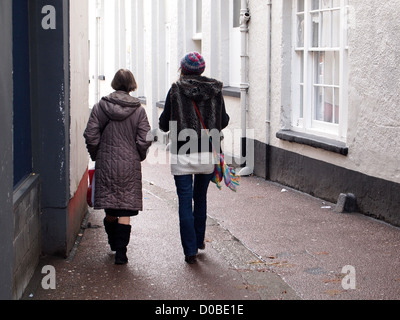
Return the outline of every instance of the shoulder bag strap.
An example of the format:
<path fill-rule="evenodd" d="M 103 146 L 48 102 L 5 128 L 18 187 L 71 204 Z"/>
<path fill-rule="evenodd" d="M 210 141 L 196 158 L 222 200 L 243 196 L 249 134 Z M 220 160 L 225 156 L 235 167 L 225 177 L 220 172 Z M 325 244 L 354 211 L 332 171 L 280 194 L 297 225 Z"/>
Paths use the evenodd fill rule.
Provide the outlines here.
<path fill-rule="evenodd" d="M 194 100 L 192 100 L 194 106 L 198 116 L 201 122 L 203 127 L 207 134 L 212 145 L 214 157 L 217 159 L 218 158 L 217 153 L 217 152 L 212 141 L 212 139 L 209 133 L 209 131 L 206 127 L 204 122 L 202 118 L 198 108 Z"/>

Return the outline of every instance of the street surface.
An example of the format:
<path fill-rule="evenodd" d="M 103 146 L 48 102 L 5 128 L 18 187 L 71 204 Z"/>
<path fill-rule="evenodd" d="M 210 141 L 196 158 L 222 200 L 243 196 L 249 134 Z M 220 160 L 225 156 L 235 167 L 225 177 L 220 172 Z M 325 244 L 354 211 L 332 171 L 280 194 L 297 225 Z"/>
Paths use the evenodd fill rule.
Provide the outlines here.
<path fill-rule="evenodd" d="M 24 296 L 26 300 L 203 300 L 398 300 L 400 296 L 400 229 L 357 213 L 340 214 L 333 211 L 335 205 L 257 177 L 243 177 L 237 194 L 224 187 L 220 192 L 214 184 L 210 185 L 209 194 L 206 250 L 201 252 L 195 265 L 185 263 L 180 241 L 176 191 L 173 178 L 170 173 L 164 146 L 155 143 L 143 167 L 144 212 L 132 219 L 132 233 L 128 253 L 129 263 L 124 266 L 114 266 L 114 254 L 110 251 L 102 221 L 104 215 L 103 211 L 90 210 L 75 248 L 68 259 L 44 257 L 33 280 Z M 44 275 L 39 272 L 44 265 L 54 266 L 56 273 L 56 290 L 44 290 L 41 285 Z"/>

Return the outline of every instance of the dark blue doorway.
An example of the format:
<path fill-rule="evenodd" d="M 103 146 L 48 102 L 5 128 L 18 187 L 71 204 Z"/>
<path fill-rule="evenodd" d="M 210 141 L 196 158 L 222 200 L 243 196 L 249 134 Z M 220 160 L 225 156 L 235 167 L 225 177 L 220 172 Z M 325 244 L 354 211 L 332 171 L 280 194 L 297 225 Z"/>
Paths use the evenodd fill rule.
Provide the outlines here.
<path fill-rule="evenodd" d="M 13 10 L 13 91 L 14 113 L 13 121 L 14 125 L 14 188 L 29 175 L 32 171 L 31 113 L 30 92 L 30 63 L 29 40 L 29 15 L 28 0 L 12 0 Z"/>

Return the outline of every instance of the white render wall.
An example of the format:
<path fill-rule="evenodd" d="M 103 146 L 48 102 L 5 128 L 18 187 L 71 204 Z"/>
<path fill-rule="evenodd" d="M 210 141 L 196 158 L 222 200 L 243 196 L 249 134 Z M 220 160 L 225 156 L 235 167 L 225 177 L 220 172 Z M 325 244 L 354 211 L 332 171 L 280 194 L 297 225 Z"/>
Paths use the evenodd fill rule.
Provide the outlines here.
<path fill-rule="evenodd" d="M 90 10 L 90 81 L 90 108 L 94 105 L 99 98 L 112 92 L 110 84 L 113 76 L 119 68 L 126 67 L 132 71 L 138 83 L 138 90 L 131 95 L 147 98 L 145 106 L 150 123 L 153 129 L 158 129 L 158 118 L 162 110 L 156 107 L 157 102 L 164 101 L 171 84 L 179 78 L 180 59 L 188 52 L 197 51 L 202 53 L 206 61 L 207 66 L 204 75 L 223 81 L 225 85 L 229 85 L 229 46 L 228 31 L 224 26 L 228 18 L 229 0 L 203 0 L 202 40 L 196 40 L 192 39 L 195 33 L 193 20 L 194 10 L 194 0 L 167 0 L 163 1 L 151 0 L 89 0 Z M 226 97 L 227 110 L 231 118 L 231 124 L 227 130 L 240 129 L 240 98 Z M 123 5 L 125 6 L 126 28 L 126 44 L 125 48 L 115 41 L 115 34 L 120 31 L 120 27 L 116 21 L 118 9 Z M 226 144 L 226 152 L 240 152 L 240 139 L 235 139 L 232 144 Z M 96 36 L 96 15 L 100 20 L 101 25 L 99 41 Z M 126 50 L 126 64 L 121 59 L 117 60 L 121 50 Z M 97 41 L 103 42 L 103 47 L 100 43 L 100 53 L 99 62 L 96 59 Z M 99 92 L 96 96 L 95 81 L 99 82 Z M 96 79 L 99 74 L 105 76 L 105 81 Z M 96 74 L 96 65 L 97 61 L 99 65 L 98 75 Z M 117 35 L 121 42 L 121 34 Z"/>
<path fill-rule="evenodd" d="M 268 90 L 267 84 L 269 80 L 268 69 L 268 62 L 267 33 L 267 1 L 250 1 L 249 6 L 251 17 L 249 24 L 248 46 L 249 58 L 249 70 L 248 74 L 250 87 L 248 92 L 249 96 L 248 129 L 254 129 L 254 139 L 267 144 L 267 112 Z"/>
<path fill-rule="evenodd" d="M 88 40 L 88 0 L 70 1 L 70 71 L 70 77 L 71 81 L 70 86 L 71 97 L 70 106 L 70 119 L 71 123 L 70 134 L 70 141 L 71 145 L 70 150 L 70 197 L 73 197 L 85 173 L 88 163 L 88 156 L 83 135 L 89 116 L 89 92 L 88 88 L 89 72 L 89 67 L 88 63 L 89 59 Z"/>
<path fill-rule="evenodd" d="M 290 30 L 287 22 L 290 17 L 291 0 L 272 0 L 272 11 L 271 112 L 271 145 L 372 176 L 399 183 L 400 179 L 400 115 L 398 111 L 400 104 L 400 37 L 399 39 L 400 25 L 395 22 L 400 20 L 400 0 L 396 0 L 384 2 L 376 0 L 370 1 L 350 0 L 349 29 L 349 50 L 348 121 L 347 144 L 349 148 L 349 155 L 345 157 L 334 153 L 299 144 L 286 142 L 276 138 L 276 132 L 282 129 L 289 129 L 288 124 L 290 117 L 290 83 L 291 79 L 289 50 L 291 41 L 288 37 Z M 266 99 L 266 76 L 265 41 L 266 1 L 260 0 L 251 0 L 250 4 L 251 16 L 249 40 L 250 64 L 249 117 L 248 126 L 256 130 L 255 138 L 263 143 L 267 142 L 267 133 L 265 121 Z"/>
<path fill-rule="evenodd" d="M 350 0 L 349 27 L 349 49 L 348 120 L 347 143 L 350 155 L 345 156 L 299 144 L 289 143 L 276 138 L 276 132 L 282 129 L 290 129 L 291 79 L 291 8 L 292 0 L 272 0 L 271 95 L 271 127 L 268 131 L 267 119 L 268 93 L 267 0 L 250 0 L 249 4 L 251 19 L 249 25 L 249 81 L 247 127 L 254 130 L 254 138 L 259 141 L 280 148 L 368 175 L 400 183 L 400 141 L 400 116 L 397 110 L 400 105 L 400 55 L 399 24 L 393 22 L 400 20 L 400 0 L 382 1 L 374 0 L 370 1 Z M 229 0 L 203 0 L 203 32 L 201 40 L 193 40 L 193 2 L 189 0 L 166 0 L 161 3 L 154 0 L 131 0 L 130 4 L 132 21 L 131 68 L 138 82 L 139 88 L 137 95 L 146 97 L 147 103 L 146 109 L 154 130 L 157 126 L 159 111 L 154 104 L 164 99 L 170 84 L 178 78 L 179 61 L 186 52 L 196 50 L 201 51 L 207 63 L 206 76 L 214 77 L 228 84 L 229 78 L 226 67 L 230 54 L 224 22 Z M 109 84 L 116 69 L 115 48 L 110 40 L 115 32 L 115 11 L 117 0 L 105 0 L 105 43 L 111 43 L 105 49 L 106 81 L 102 82 L 104 95 L 111 90 Z M 225 97 L 226 103 L 231 122 L 227 130 L 241 130 L 240 98 Z M 226 145 L 224 151 L 238 153 L 240 142 L 235 140 L 232 146 Z"/>
<path fill-rule="evenodd" d="M 352 8 L 350 19 L 349 42 L 350 79 L 349 94 L 349 119 L 348 142 L 350 149 L 349 162 L 354 169 L 373 176 L 400 183 L 400 82 L 400 23 L 400 0 L 381 1 L 375 0 L 366 1 L 358 0 L 350 1 Z"/>

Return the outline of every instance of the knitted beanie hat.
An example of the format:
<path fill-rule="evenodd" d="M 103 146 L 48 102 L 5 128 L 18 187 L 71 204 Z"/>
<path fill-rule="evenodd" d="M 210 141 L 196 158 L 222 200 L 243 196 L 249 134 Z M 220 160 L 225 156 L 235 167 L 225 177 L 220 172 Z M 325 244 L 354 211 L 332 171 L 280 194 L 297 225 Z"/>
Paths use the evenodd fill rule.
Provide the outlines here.
<path fill-rule="evenodd" d="M 191 52 L 187 54 L 186 54 L 184 58 L 182 58 L 181 63 L 181 68 L 183 73 L 186 74 L 190 74 L 199 75 L 203 73 L 206 67 L 205 62 L 202 56 L 197 52 Z"/>

